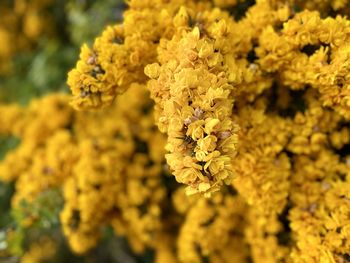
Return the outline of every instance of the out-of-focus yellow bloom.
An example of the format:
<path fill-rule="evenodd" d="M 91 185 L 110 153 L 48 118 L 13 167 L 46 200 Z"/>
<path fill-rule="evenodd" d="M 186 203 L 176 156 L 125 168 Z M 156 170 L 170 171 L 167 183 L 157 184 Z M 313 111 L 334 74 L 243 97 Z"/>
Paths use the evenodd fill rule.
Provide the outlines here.
<path fill-rule="evenodd" d="M 15 105 L 1 106 L 3 123 L 1 134 L 16 136 L 21 140 L 19 146 L 10 152 L 0 164 L 1 179 L 6 181 L 15 180 L 15 193 L 11 202 L 15 208 L 24 200 L 31 203 L 43 192 L 55 187 L 63 187 L 65 204 L 61 216 L 63 230 L 73 251 L 77 253 L 85 253 L 96 245 L 100 235 L 101 228 L 106 225 L 111 225 L 117 233 L 127 236 L 135 251 L 140 252 L 155 242 L 152 237 L 161 227 L 161 209 L 160 204 L 165 194 L 165 190 L 161 183 L 160 175 L 165 173 L 163 169 L 165 152 L 164 148 L 165 138 L 157 130 L 153 122 L 152 107 L 145 85 L 131 84 L 129 91 L 115 101 L 114 105 L 103 112 L 73 112 L 69 105 L 67 96 L 58 94 L 35 100 L 25 109 Z M 36 219 L 27 218 L 22 223 L 24 227 L 30 226 Z"/>
<path fill-rule="evenodd" d="M 54 1 L 50 0 L 36 0 L 34 1 L 18 0 L 12 1 L 1 1 L 0 6 L 0 75 L 5 75 L 9 73 L 13 70 L 12 65 L 12 58 L 16 53 L 30 49 L 38 40 L 42 36 L 51 34 L 53 30 L 52 28 L 53 22 L 47 10 L 51 5 L 52 7 Z"/>
<path fill-rule="evenodd" d="M 40 239 L 36 242 L 34 242 L 21 258 L 20 262 L 23 263 L 42 263 L 52 259 L 56 252 L 56 245 L 54 241 L 48 237 L 40 237 Z"/>
<path fill-rule="evenodd" d="M 348 65 L 349 42 L 350 22 L 345 18 L 341 17 L 321 19 L 318 12 L 303 11 L 285 23 L 282 30 L 278 32 L 271 27 L 267 27 L 262 34 L 259 40 L 259 45 L 257 52 L 261 66 L 268 72 L 275 72 L 278 74 L 282 84 L 289 86 L 294 89 L 302 89 L 306 84 L 317 90 L 320 94 L 319 98 L 325 107 L 331 107 L 348 119 L 350 118 L 349 99 L 349 86 L 347 78 L 349 68 Z"/>

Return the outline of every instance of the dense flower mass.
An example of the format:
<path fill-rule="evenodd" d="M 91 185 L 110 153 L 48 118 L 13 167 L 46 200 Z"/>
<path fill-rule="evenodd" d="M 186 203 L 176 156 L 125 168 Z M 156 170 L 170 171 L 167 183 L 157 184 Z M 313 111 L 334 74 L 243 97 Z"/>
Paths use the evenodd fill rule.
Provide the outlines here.
<path fill-rule="evenodd" d="M 349 0 L 299 0 L 213 0 L 130 0 L 122 23 L 108 26 L 91 46 L 84 44 L 75 68 L 69 72 L 67 81 L 73 95 L 53 94 L 34 100 L 27 106 L 12 104 L 0 106 L 0 134 L 20 139 L 17 147 L 8 152 L 0 164 L 0 180 L 14 183 L 12 206 L 19 211 L 26 211 L 26 206 L 35 205 L 47 191 L 58 190 L 63 200 L 59 218 L 62 230 L 72 251 L 80 256 L 93 250 L 104 237 L 103 231 L 110 230 L 116 235 L 124 237 L 135 254 L 152 252 L 154 262 L 213 263 L 245 262 L 266 263 L 350 263 L 350 39 Z M 43 241 L 39 240 L 23 256 L 23 262 L 39 262 L 52 256 L 56 249 L 54 240 L 46 241 L 47 256 L 37 249 Z M 20 226 L 26 229 L 37 223 L 41 218 L 30 213 L 20 218 Z"/>

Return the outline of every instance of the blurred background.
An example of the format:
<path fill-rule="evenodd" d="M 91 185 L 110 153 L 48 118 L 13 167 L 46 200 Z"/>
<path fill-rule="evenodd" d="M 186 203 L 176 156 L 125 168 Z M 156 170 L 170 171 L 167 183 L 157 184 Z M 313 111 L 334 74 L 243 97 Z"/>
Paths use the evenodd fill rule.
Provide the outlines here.
<path fill-rule="evenodd" d="M 69 92 L 66 82 L 67 72 L 74 67 L 79 55 L 80 46 L 84 43 L 91 45 L 95 37 L 99 35 L 105 26 L 122 20 L 122 13 L 126 6 L 122 0 L 62 0 L 58 1 L 50 0 L 0 0 L 0 104 L 17 103 L 25 106 L 32 98 L 42 96 L 51 92 Z M 112 230 L 106 228 L 103 242 L 86 256 L 82 257 L 74 256 L 69 250 L 59 229 L 58 215 L 62 204 L 61 196 L 57 191 L 53 190 L 40 197 L 33 205 L 23 204 L 21 211 L 10 210 L 10 199 L 13 192 L 13 185 L 0 183 L 0 263 L 21 262 L 34 262 L 21 260 L 21 256 L 34 242 L 46 249 L 50 249 L 50 244 L 48 240 L 38 240 L 38 237 L 46 233 L 60 243 L 59 247 L 53 258 L 45 262 L 147 262 L 152 262 L 152 256 L 149 252 L 137 257 L 131 253 L 124 239 L 115 237 Z M 0 137 L 0 160 L 4 158 L 6 152 L 15 147 L 19 143 L 16 138 L 6 137 Z M 25 216 L 26 212 L 39 217 L 40 221 L 29 229 L 23 229 L 19 223 Z M 8 243 L 9 233 L 11 238 Z"/>

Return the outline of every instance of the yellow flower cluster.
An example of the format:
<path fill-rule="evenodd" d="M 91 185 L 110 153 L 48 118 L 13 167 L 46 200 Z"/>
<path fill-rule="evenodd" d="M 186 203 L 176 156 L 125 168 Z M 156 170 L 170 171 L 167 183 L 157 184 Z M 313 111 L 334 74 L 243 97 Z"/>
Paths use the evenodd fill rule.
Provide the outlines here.
<path fill-rule="evenodd" d="M 147 244 L 151 244 L 153 235 L 160 226 L 161 211 L 160 204 L 166 192 L 161 184 L 161 177 L 164 157 L 164 137 L 155 130 L 152 113 L 144 115 L 144 110 L 150 111 L 150 106 L 145 87 L 137 84 L 132 84 L 127 93 L 116 100 L 115 104 L 104 112 L 79 115 L 75 121 L 75 136 L 81 141 L 77 147 L 79 158 L 72 171 L 72 175 L 63 186 L 65 202 L 61 217 L 64 232 L 68 237 L 71 246 L 76 253 L 83 253 L 95 246 L 99 238 L 101 229 L 105 225 L 111 225 L 117 234 L 126 235 L 135 251 L 142 252 Z"/>
<path fill-rule="evenodd" d="M 100 37 L 96 38 L 92 48 L 89 48 L 86 44 L 82 46 L 80 58 L 75 69 L 70 72 L 68 76 L 68 84 L 71 88 L 73 96 L 72 105 L 77 109 L 94 109 L 109 106 L 117 95 L 123 93 L 129 86 L 133 82 L 141 82 L 146 80 L 143 70 L 145 66 L 156 58 L 156 50 L 161 36 L 169 34 L 167 26 L 171 21 L 171 16 L 184 0 L 178 1 L 179 3 L 168 5 L 162 1 L 144 1 L 138 0 L 129 2 L 129 11 L 126 11 L 123 25 L 111 26 L 107 27 Z"/>
<path fill-rule="evenodd" d="M 179 211 L 187 220 L 180 228 L 175 259 L 184 262 L 201 262 L 206 255 L 214 262 L 213 255 L 230 243 L 228 238 L 222 238 L 224 243 L 210 244 L 217 237 L 211 236 L 210 225 L 225 216 L 218 211 L 222 201 L 232 198 L 230 194 L 214 193 L 220 189 L 226 189 L 222 182 L 230 184 L 246 202 L 249 207 L 236 213 L 244 213 L 245 228 L 240 241 L 249 244 L 249 255 L 254 262 L 342 262 L 348 260 L 349 220 L 347 209 L 348 198 L 344 189 L 349 186 L 347 176 L 349 169 L 347 157 L 350 153 L 347 147 L 350 141 L 348 122 L 350 117 L 349 100 L 348 67 L 350 21 L 334 14 L 348 14 L 348 1 L 296 1 L 260 0 L 250 7 L 241 19 L 232 17 L 229 12 L 237 6 L 249 5 L 248 1 L 203 1 L 199 3 L 176 1 L 160 1 L 152 0 L 140 2 L 130 0 L 130 7 L 125 13 L 124 27 L 129 27 L 130 22 L 142 24 L 138 33 L 146 41 L 151 34 L 156 37 L 145 53 L 153 55 L 138 65 L 149 79 L 143 76 L 136 81 L 146 83 L 155 103 L 155 119 L 159 129 L 167 135 L 166 158 L 171 171 L 177 181 L 187 185 L 186 194 L 202 193 L 206 196 L 214 196 L 209 200 L 193 197 L 196 201 L 185 200 L 193 198 L 176 194 L 173 198 L 183 205 Z M 163 257 L 170 258 L 172 249 L 164 247 L 174 241 L 164 233 Z M 214 229 L 219 233 L 230 232 L 230 225 L 226 222 Z M 134 18 L 148 15 L 151 3 L 155 6 L 154 14 L 141 22 Z M 230 218 L 234 217 L 235 209 L 224 202 Z M 114 75 L 128 71 L 129 63 Z M 158 18 L 164 13 L 166 17 L 160 26 Z M 215 214 L 208 227 L 205 221 Z M 218 206 L 213 210 L 210 202 L 214 202 Z M 242 254 L 235 253 L 242 256 L 242 262 L 248 259 Z M 70 85 L 73 91 L 78 86 Z"/>
<path fill-rule="evenodd" d="M 166 50 L 159 55 L 159 59 L 164 61 L 163 65 L 153 64 L 147 66 L 145 70 L 146 74 L 156 80 L 148 82 L 151 93 L 157 104 L 158 124 L 161 131 L 167 132 L 168 136 L 167 149 L 170 153 L 165 157 L 177 181 L 189 185 L 188 193 L 204 192 L 209 196 L 212 191 L 217 191 L 224 180 L 228 185 L 233 177 L 231 162 L 235 154 L 237 137 L 236 139 L 237 126 L 231 120 L 233 101 L 230 97 L 233 92 L 233 86 L 228 83 L 227 74 L 222 63 L 226 58 L 219 52 L 214 53 L 215 29 L 211 37 L 201 37 L 200 28 L 196 27 L 189 32 L 185 29 L 167 43 L 163 43 Z M 188 24 L 189 16 L 183 8 L 174 19 L 178 23 Z M 175 78 L 169 78 L 172 74 Z"/>
<path fill-rule="evenodd" d="M 178 258 L 180 262 L 201 262 L 203 258 L 208 258 L 210 262 L 245 262 L 248 258 L 248 249 L 243 241 L 245 222 L 242 217 L 248 210 L 243 199 L 239 196 L 235 196 L 226 194 L 218 193 L 210 199 L 204 198 L 200 198 L 195 201 L 186 208 L 177 200 L 176 208 L 180 210 L 184 215 L 184 222 L 181 227 L 177 241 L 178 253 Z M 178 195 L 184 194 L 181 188 L 177 194 Z"/>
<path fill-rule="evenodd" d="M 52 5 L 53 1 L 51 0 L 34 0 L 30 1 L 24 0 L 16 0 L 12 1 L 1 1 L 0 6 L 0 40 L 1 38 L 0 47 L 0 75 L 8 73 L 11 69 L 11 59 L 17 52 L 29 49 L 42 34 L 46 34 L 52 32 L 50 17 L 46 11 L 47 8 Z"/>
<path fill-rule="evenodd" d="M 292 5 L 296 5 L 299 9 L 317 10 L 326 15 L 326 17 L 329 13 L 336 12 L 342 14 L 348 14 L 349 10 L 349 4 L 350 2 L 347 0 L 305 0 L 307 1 L 299 0 L 291 0 L 293 1 L 289 1 Z"/>
<path fill-rule="evenodd" d="M 237 176 L 232 183 L 241 195 L 244 196 L 248 204 L 254 205 L 262 214 L 281 212 L 286 203 L 290 185 L 291 164 L 289 159 L 284 150 L 290 138 L 291 121 L 277 116 L 269 116 L 265 114 L 263 109 L 246 107 L 237 116 L 238 122 L 241 128 L 239 136 L 239 151 L 237 157 L 234 158 L 232 165 Z"/>
<path fill-rule="evenodd" d="M 37 100 L 32 101 L 27 107 L 20 107 L 17 105 L 12 105 L 0 106 L 0 110 L 2 114 L 0 118 L 2 125 L 0 129 L 1 134 L 14 136 L 20 139 L 21 143 L 17 148 L 7 154 L 0 164 L 0 178 L 4 181 L 18 180 L 17 189 L 22 188 L 19 191 L 23 197 L 30 200 L 39 192 L 45 188 L 60 184 L 66 173 L 65 169 L 68 169 L 72 153 L 70 148 L 68 147 L 72 139 L 68 131 L 63 128 L 69 126 L 74 112 L 68 105 L 68 96 L 58 94 L 48 96 L 39 101 Z M 34 182 L 43 180 L 35 186 L 27 183 Z"/>
<path fill-rule="evenodd" d="M 45 262 L 53 257 L 56 252 L 56 245 L 54 241 L 48 237 L 41 237 L 39 240 L 32 244 L 31 245 L 29 249 L 22 257 L 20 262 L 23 263 L 40 263 Z"/>
<path fill-rule="evenodd" d="M 349 189 L 349 156 L 345 149 L 349 143 L 349 130 L 343 118 L 334 111 L 323 108 L 315 91 L 310 91 L 306 100 L 310 110 L 295 117 L 296 127 L 300 135 L 297 140 L 299 145 L 290 149 L 298 154 L 293 157 L 293 175 L 291 179 L 291 187 L 290 200 L 293 205 L 289 213 L 291 231 L 297 244 L 291 249 L 291 259 L 295 262 L 342 262 L 347 260 L 348 256 L 350 235 L 348 230 L 350 226 L 349 215 L 349 194 L 345 189 Z"/>
<path fill-rule="evenodd" d="M 271 78 L 264 77 L 257 65 L 250 63 L 245 57 L 251 50 L 254 40 L 264 24 L 280 23 L 288 18 L 288 9 L 284 7 L 273 10 L 264 0 L 251 10 L 249 16 L 254 18 L 237 23 L 225 12 L 213 8 L 209 2 L 194 3 L 190 2 L 185 4 L 180 1 L 173 1 L 167 3 L 160 1 L 146 1 L 143 5 L 137 1 L 131 1 L 129 10 L 125 12 L 125 20 L 123 26 L 108 27 L 101 37 L 97 38 L 92 49 L 84 45 L 76 68 L 69 73 L 68 82 L 74 96 L 72 103 L 78 109 L 94 109 L 109 105 L 117 95 L 125 90 L 131 81 L 145 82 L 147 77 L 143 75 L 143 68 L 146 75 L 152 79 L 147 84 L 156 103 L 156 122 L 160 130 L 168 134 L 167 160 L 173 173 L 178 181 L 189 185 L 188 194 L 201 192 L 208 196 L 219 189 L 223 182 L 230 183 L 233 177 L 231 163 L 236 151 L 238 126 L 231 120 L 234 96 L 242 96 L 246 100 L 252 100 L 271 84 Z M 243 29 L 253 24 L 257 27 L 242 36 L 230 28 Z M 135 49 L 142 49 L 140 53 L 150 55 L 134 64 Z M 148 14 L 160 11 L 162 23 L 158 20 L 159 16 Z M 138 24 L 141 19 L 143 26 L 131 28 L 130 24 Z M 115 44 L 115 38 L 124 40 Z M 147 65 L 153 61 L 159 62 Z"/>
<path fill-rule="evenodd" d="M 347 13 L 347 1 L 297 1 L 257 0 L 240 19 L 229 14 L 233 7 L 249 5 L 249 1 L 234 1 L 130 0 L 123 24 L 107 28 L 90 49 L 84 45 L 76 68 L 69 73 L 68 81 L 73 94 L 72 105 L 78 109 L 106 109 L 98 112 L 73 112 L 68 106 L 68 96 L 54 95 L 35 101 L 25 109 L 15 105 L 0 106 L 0 133 L 21 138 L 21 144 L 0 162 L 0 178 L 5 181 L 16 180 L 15 206 L 22 199 L 33 201 L 39 193 L 51 187 L 62 186 L 65 203 L 61 216 L 63 230 L 73 251 L 83 254 L 97 245 L 104 226 L 111 226 L 117 234 L 126 236 L 133 250 L 139 254 L 149 248 L 155 251 L 155 261 L 193 263 L 205 262 L 306 263 L 345 263 L 350 259 L 350 101 L 349 85 L 350 23 L 344 16 L 334 16 L 334 12 Z M 321 11 L 299 11 L 306 7 Z M 167 177 L 167 167 L 175 177 Z M 176 186 L 174 178 L 185 186 Z"/>
<path fill-rule="evenodd" d="M 25 109 L 15 105 L 1 106 L 2 134 L 12 134 L 22 139 L 18 148 L 9 153 L 2 163 L 2 180 L 13 180 L 17 177 L 14 207 L 21 200 L 33 201 L 37 195 L 51 187 L 62 186 L 65 202 L 61 217 L 63 230 L 73 251 L 84 254 L 98 243 L 103 226 L 111 225 L 117 234 L 126 236 L 135 252 L 140 253 L 147 248 L 155 249 L 157 262 L 242 262 L 343 262 L 347 257 L 350 245 L 349 194 L 349 157 L 341 153 L 350 141 L 350 132 L 341 115 L 322 106 L 315 89 L 310 89 L 302 95 L 306 111 L 299 111 L 293 116 L 282 118 L 285 106 L 292 107 L 293 103 L 283 103 L 289 100 L 297 100 L 294 92 L 282 87 L 278 94 L 270 94 L 255 100 L 253 104 L 239 109 L 233 120 L 240 126 L 238 152 L 232 162 L 233 168 L 237 175 L 231 186 L 224 186 L 209 199 L 199 195 L 187 196 L 184 186 L 174 190 L 163 181 L 168 180 L 163 168 L 165 138 L 155 130 L 150 101 L 144 85 L 132 84 L 128 91 L 119 97 L 111 107 L 101 112 L 73 112 L 68 105 L 68 97 L 64 95 L 53 95 L 34 101 Z M 271 96 L 275 96 L 274 114 L 269 108 Z M 23 259 L 35 257 L 39 252 L 28 252 Z M 8 156 L 13 156 L 16 165 L 9 163 Z M 21 155 L 24 148 L 32 155 Z"/>
<path fill-rule="evenodd" d="M 14 105 L 1 106 L 1 123 L 5 123 L 0 133 L 17 137 L 21 140 L 19 146 L 7 154 L 0 164 L 0 178 L 4 181 L 15 181 L 15 193 L 12 200 L 13 206 L 17 207 L 24 200 L 31 203 L 43 192 L 55 187 L 62 187 L 64 194 L 64 206 L 61 216 L 62 229 L 75 253 L 84 253 L 95 246 L 100 236 L 103 226 L 111 225 L 116 233 L 127 236 L 135 251 L 142 252 L 146 245 L 150 245 L 155 232 L 160 228 L 161 204 L 165 194 L 165 190 L 161 183 L 160 175 L 164 173 L 164 136 L 158 132 L 154 125 L 151 102 L 145 86 L 133 83 L 126 94 L 117 99 L 113 105 L 105 111 L 96 113 L 73 112 L 68 103 L 68 95 L 53 94 L 33 102 L 25 108 Z M 25 227 L 34 222 L 36 218 L 26 218 L 22 223 Z"/>
<path fill-rule="evenodd" d="M 348 119 L 350 118 L 350 109 L 349 84 L 347 78 L 349 71 L 348 61 L 349 51 L 350 21 L 343 17 L 321 19 L 320 15 L 316 12 L 305 11 L 297 14 L 285 24 L 282 30 L 276 30 L 272 27 L 267 27 L 263 32 L 259 40 L 259 46 L 256 50 L 260 63 L 264 70 L 270 73 L 276 73 L 280 79 L 280 83 L 294 89 L 301 89 L 307 85 L 318 90 L 323 106 L 331 107 Z"/>

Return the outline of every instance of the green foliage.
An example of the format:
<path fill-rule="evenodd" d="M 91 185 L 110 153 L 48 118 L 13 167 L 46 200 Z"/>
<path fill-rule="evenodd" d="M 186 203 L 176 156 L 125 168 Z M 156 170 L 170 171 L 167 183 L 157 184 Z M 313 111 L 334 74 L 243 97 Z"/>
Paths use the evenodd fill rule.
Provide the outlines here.
<path fill-rule="evenodd" d="M 61 193 L 58 189 L 51 189 L 44 192 L 39 195 L 34 202 L 30 203 L 26 200 L 21 200 L 20 205 L 16 208 L 12 210 L 12 215 L 17 225 L 21 225 L 24 220 L 30 219 L 34 220 L 31 227 L 35 228 L 44 229 L 49 229 L 54 228 L 59 226 L 59 222 L 58 217 L 59 217 L 59 213 L 62 207 L 63 201 Z"/>
<path fill-rule="evenodd" d="M 64 46 L 62 47 L 58 41 L 45 39 L 41 41 L 35 51 L 18 54 L 14 59 L 14 67 L 16 70 L 15 74 L 9 76 L 9 77 L 0 79 L 0 85 L 1 89 L 0 94 L 0 100 L 3 102 L 18 102 L 22 104 L 27 104 L 33 96 L 40 96 L 50 92 L 59 90 L 66 91 L 67 89 L 65 82 L 66 77 L 66 73 L 73 65 L 74 61 L 77 57 L 77 48 L 70 45 Z"/>
<path fill-rule="evenodd" d="M 10 227 L 14 225 L 11 216 L 11 208 L 10 204 L 12 195 L 14 191 L 13 184 L 5 184 L 0 181 L 0 257 L 3 253 L 3 252 L 8 250 L 8 243 L 6 239 L 7 237 L 7 232 Z M 17 146 L 19 142 L 17 138 L 11 137 L 0 137 L 0 160 L 3 159 L 7 151 L 13 149 Z M 19 251 L 18 247 L 14 247 L 13 249 L 14 253 Z M 17 235 L 17 239 L 21 239 L 21 235 Z"/>
<path fill-rule="evenodd" d="M 114 24 L 122 19 L 122 11 L 125 6 L 124 2 L 120 0 L 106 0 L 102 1 L 86 0 L 72 0 L 68 2 L 66 9 L 69 25 L 68 26 L 72 42 L 79 46 L 83 43 L 91 44 L 93 39 L 98 35 L 107 24 Z"/>
<path fill-rule="evenodd" d="M 21 201 L 19 206 L 14 209 L 10 210 L 10 213 L 4 211 L 5 216 L 1 221 L 3 229 L 0 233 L 0 252 L 3 250 L 7 251 L 7 254 L 16 255 L 22 255 L 24 251 L 24 246 L 25 242 L 30 243 L 32 239 L 36 240 L 36 237 L 49 232 L 52 236 L 52 232 L 59 229 L 59 214 L 63 202 L 61 194 L 58 189 L 52 189 L 40 194 L 34 202 L 30 203 L 25 200 Z M 7 193 L 5 193 L 5 199 L 11 196 Z M 6 186 L 2 185 L 5 192 L 7 191 Z M 26 222 L 30 222 L 28 227 Z M 1 208 L 6 207 L 2 205 Z M 7 202 L 7 207 L 9 207 Z"/>
<path fill-rule="evenodd" d="M 4 136 L 1 137 L 0 135 L 0 160 L 2 160 L 5 156 L 8 151 L 14 149 L 19 143 L 19 139 L 18 139 L 14 137 Z M 1 195 L 1 189 L 0 191 L 0 197 Z"/>

